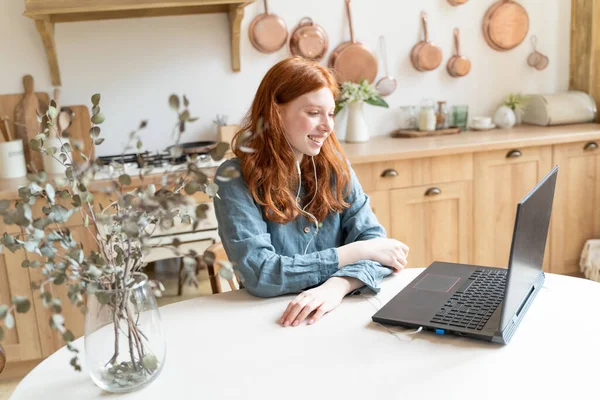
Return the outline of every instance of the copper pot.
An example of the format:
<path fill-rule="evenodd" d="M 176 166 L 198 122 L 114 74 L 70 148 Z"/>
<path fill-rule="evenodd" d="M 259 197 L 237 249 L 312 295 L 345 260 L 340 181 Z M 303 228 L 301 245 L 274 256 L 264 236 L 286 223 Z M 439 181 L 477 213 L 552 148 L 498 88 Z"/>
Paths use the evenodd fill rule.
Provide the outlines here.
<path fill-rule="evenodd" d="M 460 55 L 459 38 L 459 32 L 458 28 L 454 28 L 454 38 L 456 50 L 456 54 L 451 57 L 448 61 L 447 66 L 447 70 L 451 76 L 456 77 L 461 77 L 466 76 L 469 72 L 471 68 L 471 62 L 465 57 Z"/>
<path fill-rule="evenodd" d="M 493 4 L 486 13 L 483 19 L 482 28 L 484 37 L 489 46 L 493 49 L 499 51 L 505 51 L 510 50 L 518 46 L 525 38 L 529 29 L 529 20 L 527 11 L 519 4 L 512 0 L 500 0 Z"/>
<path fill-rule="evenodd" d="M 329 59 L 328 66 L 333 69 L 336 78 L 339 84 L 348 81 L 358 83 L 365 78 L 370 84 L 374 81 L 377 75 L 378 67 L 378 63 L 377 59 L 371 50 L 363 43 L 355 41 L 352 23 L 350 0 L 346 0 L 346 9 L 350 28 L 351 40 L 338 45 L 331 54 Z"/>
<path fill-rule="evenodd" d="M 419 71 L 430 71 L 436 69 L 442 62 L 442 49 L 432 42 L 428 40 L 427 20 L 427 13 L 422 12 L 421 15 L 424 33 L 424 40 L 419 41 L 412 49 L 410 56 L 412 65 Z"/>
<path fill-rule="evenodd" d="M 328 37 L 324 29 L 320 26 L 314 23 L 312 19 L 308 17 L 304 17 L 294 29 L 291 34 L 289 44 L 291 54 L 315 61 L 320 61 L 325 55 L 329 47 Z"/>
<path fill-rule="evenodd" d="M 266 53 L 271 53 L 275 52 L 283 47 L 287 41 L 288 36 L 287 27 L 284 21 L 278 15 L 269 13 L 268 9 L 267 0 L 264 0 L 265 13 L 260 14 L 253 19 L 249 27 L 249 37 L 250 41 L 255 48 L 261 52 Z"/>

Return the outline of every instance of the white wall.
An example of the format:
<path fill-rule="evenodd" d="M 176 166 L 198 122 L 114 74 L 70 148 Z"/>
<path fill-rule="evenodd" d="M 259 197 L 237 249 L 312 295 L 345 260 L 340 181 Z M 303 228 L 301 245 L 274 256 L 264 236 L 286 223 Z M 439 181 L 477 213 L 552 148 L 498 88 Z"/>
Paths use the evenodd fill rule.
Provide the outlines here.
<path fill-rule="evenodd" d="M 143 119 L 150 119 L 144 140 L 148 150 L 162 149 L 170 143 L 169 134 L 175 116 L 168 107 L 167 100 L 170 93 L 188 94 L 194 114 L 201 119 L 188 129 L 186 140 L 214 139 L 215 131 L 212 121 L 217 113 L 229 114 L 229 122 L 237 122 L 244 114 L 262 77 L 269 67 L 287 55 L 285 48 L 276 54 L 265 55 L 254 49 L 248 40 L 247 27 L 254 16 L 263 11 L 262 1 L 247 7 L 242 29 L 242 72 L 232 73 L 230 65 L 228 23 L 224 14 L 56 24 L 56 41 L 62 79 L 62 104 L 88 104 L 91 94 L 101 91 L 104 112 L 107 118 L 103 126 L 107 141 L 97 149 L 101 155 L 121 152 L 123 137 Z M 568 89 L 570 0 L 519 0 L 530 14 L 530 31 L 527 40 L 513 51 L 499 53 L 489 48 L 481 35 L 481 18 L 494 0 L 472 0 L 460 7 L 452 7 L 444 0 L 353 0 L 354 26 L 356 37 L 378 52 L 379 35 L 386 35 L 390 71 L 399 81 L 399 89 L 388 98 L 390 110 L 367 106 L 367 117 L 373 135 L 387 134 L 394 129 L 394 113 L 399 105 L 418 104 L 425 96 L 451 104 L 468 103 L 472 114 L 490 114 L 509 92 L 550 92 Z M 0 22 L 0 94 L 22 92 L 21 77 L 28 73 L 34 75 L 37 90 L 52 92 L 52 87 L 42 42 L 31 20 L 23 16 L 24 0 L 1 0 Z M 343 0 L 269 0 L 270 11 L 279 14 L 291 30 L 303 16 L 310 16 L 328 32 L 331 50 L 350 37 Z M 423 73 L 415 71 L 409 61 L 410 48 L 420 39 L 420 10 L 429 12 L 430 38 L 442 47 L 444 54 L 443 66 L 432 72 Z M 461 29 L 462 53 L 471 59 L 473 66 L 468 77 L 458 79 L 450 78 L 445 69 L 445 63 L 453 51 L 452 31 L 455 26 Z M 550 57 L 550 66 L 540 73 L 527 66 L 526 59 L 532 48 L 530 34 L 538 35 L 538 48 Z"/>

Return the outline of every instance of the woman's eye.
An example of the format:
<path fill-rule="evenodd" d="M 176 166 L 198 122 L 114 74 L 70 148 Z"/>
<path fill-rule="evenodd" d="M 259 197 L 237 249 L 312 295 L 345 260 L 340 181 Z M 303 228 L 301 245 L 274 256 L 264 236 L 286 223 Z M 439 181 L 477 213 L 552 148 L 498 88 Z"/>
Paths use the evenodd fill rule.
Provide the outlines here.
<path fill-rule="evenodd" d="M 319 112 L 309 112 L 309 115 L 314 116 L 320 115 L 319 114 Z"/>

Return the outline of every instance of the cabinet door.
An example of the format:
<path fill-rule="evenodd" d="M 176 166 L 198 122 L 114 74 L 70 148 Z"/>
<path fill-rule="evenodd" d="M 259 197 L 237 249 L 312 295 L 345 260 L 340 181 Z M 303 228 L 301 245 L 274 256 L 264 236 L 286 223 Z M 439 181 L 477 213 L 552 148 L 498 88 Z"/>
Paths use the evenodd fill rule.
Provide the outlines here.
<path fill-rule="evenodd" d="M 65 345 L 61 335 L 57 330 L 50 327 L 49 323 L 52 313 L 48 308 L 44 307 L 43 303 L 40 297 L 40 289 L 34 291 L 34 300 L 35 312 L 39 329 L 40 341 L 43 357 L 47 357 Z M 53 297 L 61 300 L 62 314 L 65 319 L 65 328 L 71 331 L 76 339 L 84 334 L 84 329 L 85 317 L 78 307 L 72 304 L 68 296 L 69 283 L 68 281 L 61 285 L 55 285 L 50 283 L 45 286 L 45 290 L 51 292 Z M 75 241 L 83 246 L 84 252 L 87 256 L 91 250 L 97 251 L 97 245 L 94 239 L 91 235 L 91 226 L 89 231 L 83 226 L 70 228 Z M 37 283 L 43 282 L 44 278 L 41 269 L 30 269 L 31 280 Z"/>
<path fill-rule="evenodd" d="M 391 229 L 390 236 L 408 245 L 410 249 L 408 267 L 426 267 L 434 261 L 470 263 L 472 249 L 470 235 L 472 227 L 472 183 L 467 181 L 440 184 L 393 190 L 390 193 L 390 203 Z"/>
<path fill-rule="evenodd" d="M 552 169 L 552 150 L 550 146 L 517 149 L 485 152 L 476 154 L 474 160 L 474 264 L 488 266 L 502 267 L 506 268 L 508 264 L 516 214 L 517 203 Z M 548 272 L 549 262 L 549 247 L 547 242 L 543 268 Z"/>
<path fill-rule="evenodd" d="M 582 249 L 587 240 L 600 238 L 600 151 L 598 142 L 582 142 L 578 143 L 554 145 L 554 163 L 559 165 L 556 190 L 553 208 L 553 229 L 551 237 L 551 252 L 552 256 L 550 272 L 565 274 L 579 274 L 579 261 Z"/>
<path fill-rule="evenodd" d="M 388 236 L 392 235 L 391 234 L 390 217 L 390 192 L 386 190 L 381 191 L 375 191 L 367 193 L 370 199 L 370 205 L 372 210 L 376 216 L 379 222 L 385 229 Z"/>
<path fill-rule="evenodd" d="M 3 326 L 4 336 L 2 343 L 4 348 L 9 362 L 16 362 L 37 359 L 42 357 L 38 327 L 33 305 L 33 296 L 31 288 L 31 283 L 28 268 L 22 268 L 21 264 L 25 258 L 25 254 L 23 250 L 19 250 L 15 253 L 11 253 L 8 249 L 4 248 L 0 256 L 0 304 L 10 305 L 12 296 L 23 296 L 28 298 L 32 305 L 31 309 L 26 313 L 13 313 L 15 320 L 15 327 L 10 330 Z"/>

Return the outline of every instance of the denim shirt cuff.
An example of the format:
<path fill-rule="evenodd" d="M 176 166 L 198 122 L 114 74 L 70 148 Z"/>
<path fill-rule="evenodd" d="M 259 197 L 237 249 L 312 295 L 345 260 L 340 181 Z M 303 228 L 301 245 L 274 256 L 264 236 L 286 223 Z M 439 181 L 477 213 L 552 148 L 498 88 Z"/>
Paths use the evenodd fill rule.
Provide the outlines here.
<path fill-rule="evenodd" d="M 320 273 L 320 282 L 323 282 L 330 278 L 338 270 L 339 262 L 339 258 L 338 253 L 336 248 L 331 248 L 318 252 L 320 267 L 319 269 Z"/>

